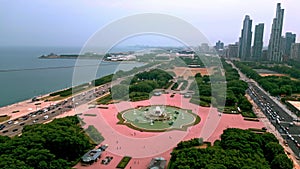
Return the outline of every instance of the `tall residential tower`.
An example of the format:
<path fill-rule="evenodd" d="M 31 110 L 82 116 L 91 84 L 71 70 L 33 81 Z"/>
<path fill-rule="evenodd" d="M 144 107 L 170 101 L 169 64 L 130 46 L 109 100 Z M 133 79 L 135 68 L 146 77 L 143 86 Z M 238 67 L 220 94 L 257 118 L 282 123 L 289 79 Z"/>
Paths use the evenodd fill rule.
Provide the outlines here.
<path fill-rule="evenodd" d="M 285 37 L 284 50 L 284 54 L 289 57 L 290 57 L 291 49 L 292 44 L 295 43 L 296 39 L 296 34 L 294 34 L 291 32 L 286 32 Z"/>
<path fill-rule="evenodd" d="M 241 32 L 241 36 L 239 40 L 239 58 L 242 60 L 250 60 L 251 56 L 251 47 L 252 33 L 251 28 L 252 30 L 252 21 L 248 15 L 246 15 L 243 23 L 243 27 Z"/>
<path fill-rule="evenodd" d="M 273 20 L 271 34 L 269 42 L 268 51 L 268 60 L 270 61 L 274 61 L 278 62 L 282 61 L 283 50 L 281 48 L 282 35 L 283 19 L 284 13 L 284 9 L 281 9 L 281 4 L 279 3 L 278 2 L 276 12 L 276 16 Z"/>
<path fill-rule="evenodd" d="M 261 23 L 255 26 L 255 27 L 254 44 L 252 50 L 252 60 L 261 60 L 263 44 L 263 39 L 264 25 L 265 24 Z"/>

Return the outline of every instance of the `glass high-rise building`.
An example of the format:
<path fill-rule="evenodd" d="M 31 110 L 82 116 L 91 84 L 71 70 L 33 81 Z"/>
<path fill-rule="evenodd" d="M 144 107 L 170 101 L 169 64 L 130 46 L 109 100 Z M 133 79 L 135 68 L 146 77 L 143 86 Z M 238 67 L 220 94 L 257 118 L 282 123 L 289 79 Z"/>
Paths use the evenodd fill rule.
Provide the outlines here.
<path fill-rule="evenodd" d="M 300 61 L 300 43 L 294 43 L 293 45 L 292 43 L 291 50 L 291 59 L 295 60 Z"/>
<path fill-rule="evenodd" d="M 251 56 L 251 47 L 252 33 L 251 28 L 252 30 L 252 20 L 251 20 L 249 15 L 246 15 L 243 23 L 243 27 L 241 32 L 241 36 L 239 40 L 239 58 L 242 60 L 250 60 Z"/>
<path fill-rule="evenodd" d="M 279 3 L 278 2 L 276 12 L 276 16 L 273 20 L 271 34 L 269 42 L 268 51 L 268 60 L 270 61 L 274 61 L 278 62 L 282 61 L 283 53 L 283 51 L 281 47 L 282 35 L 283 20 L 284 14 L 284 9 L 281 8 L 281 4 Z"/>
<path fill-rule="evenodd" d="M 263 44 L 263 37 L 264 29 L 264 25 L 265 24 L 261 23 L 255 26 L 255 27 L 254 44 L 252 50 L 252 60 L 261 60 Z"/>
<path fill-rule="evenodd" d="M 284 53 L 286 56 L 290 56 L 291 51 L 291 47 L 293 43 L 295 43 L 296 38 L 296 34 L 294 34 L 291 32 L 286 32 L 285 37 L 285 41 L 284 48 L 285 46 Z"/>

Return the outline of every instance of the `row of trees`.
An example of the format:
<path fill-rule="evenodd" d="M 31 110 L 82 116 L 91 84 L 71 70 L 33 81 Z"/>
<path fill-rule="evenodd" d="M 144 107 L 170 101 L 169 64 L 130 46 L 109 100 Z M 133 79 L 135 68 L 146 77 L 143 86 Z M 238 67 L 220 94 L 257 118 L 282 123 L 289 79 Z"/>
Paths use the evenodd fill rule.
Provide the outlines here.
<path fill-rule="evenodd" d="M 80 127 L 78 118 L 75 116 L 69 117 L 58 119 L 46 124 L 38 124 L 25 126 L 22 132 L 22 135 L 11 138 L 5 136 L 0 136 L 0 168 L 40 169 L 45 169 L 70 168 L 76 164 L 81 156 L 88 150 L 92 148 L 92 144 L 90 143 L 89 139 L 84 133 L 82 128 Z"/>
<path fill-rule="evenodd" d="M 229 64 L 222 60 L 222 64 L 225 71 L 226 80 L 227 84 L 226 100 L 225 105 L 226 107 L 230 107 L 236 110 L 238 106 L 241 110 L 243 116 L 252 117 L 256 117 L 252 109 L 252 105 L 245 96 L 245 92 L 248 87 L 247 83 L 241 80 L 239 80 L 240 77 L 237 70 L 235 69 Z"/>
<path fill-rule="evenodd" d="M 126 80 L 119 85 L 117 85 L 113 86 L 111 90 L 113 100 L 114 99 L 121 99 L 126 100 L 131 99 L 129 100 L 135 101 L 149 99 L 149 96 L 151 92 L 155 89 L 162 88 L 166 88 L 166 86 L 170 85 L 170 80 L 174 78 L 168 73 L 162 70 L 158 69 L 154 69 L 149 71 L 136 74 L 131 80 L 130 82 Z"/>
<path fill-rule="evenodd" d="M 261 77 L 258 73 L 245 63 L 244 63 L 236 61 L 234 63 L 243 73 L 247 75 L 247 77 L 251 78 L 258 82 L 261 86 L 273 96 L 284 95 L 290 96 L 293 93 L 300 93 L 300 81 L 296 80 L 292 80 L 292 79 L 286 76 L 271 76 Z M 274 69 L 276 68 L 279 70 L 284 67 L 279 67 L 275 66 Z"/>
<path fill-rule="evenodd" d="M 225 72 L 226 83 L 227 85 L 226 94 L 225 103 L 225 111 L 237 110 L 237 107 L 240 107 L 244 116 L 251 117 L 256 117 L 252 110 L 252 106 L 245 96 L 245 91 L 248 87 L 247 83 L 243 81 L 239 80 L 240 77 L 237 71 L 229 64 L 222 60 L 223 67 Z M 195 82 L 191 84 L 190 89 L 196 92 L 196 94 L 191 100 L 191 102 L 200 104 L 202 106 L 208 106 L 211 104 L 218 107 L 218 99 L 221 104 L 222 99 L 221 97 L 217 98 L 218 96 L 218 91 L 212 95 L 211 85 L 210 77 L 206 75 L 202 76 L 199 72 L 195 76 Z M 217 75 L 213 75 L 211 77 L 215 82 L 219 80 L 222 84 L 222 78 Z M 217 85 L 219 84 L 214 84 Z"/>
<path fill-rule="evenodd" d="M 248 130 L 244 130 L 231 128 L 225 130 L 221 137 L 221 141 L 219 140 L 215 141 L 214 146 L 209 147 L 204 149 L 200 149 L 194 146 L 195 141 L 192 141 L 193 144 L 184 144 L 185 146 L 181 146 L 183 143 L 178 144 L 182 148 L 175 148 L 171 154 L 172 155 L 170 169 L 196 169 L 200 168 L 207 169 L 248 169 L 252 168 L 267 169 L 292 169 L 293 165 L 292 161 L 286 156 L 283 149 L 278 142 L 274 135 L 269 133 L 259 134 L 254 133 Z M 186 145 L 192 145 L 188 148 Z"/>

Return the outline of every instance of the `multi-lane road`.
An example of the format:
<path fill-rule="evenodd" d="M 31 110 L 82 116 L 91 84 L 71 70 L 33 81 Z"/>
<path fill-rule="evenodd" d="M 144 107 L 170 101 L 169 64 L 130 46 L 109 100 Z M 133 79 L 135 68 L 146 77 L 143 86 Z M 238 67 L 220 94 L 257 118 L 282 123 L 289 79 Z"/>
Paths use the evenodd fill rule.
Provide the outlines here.
<path fill-rule="evenodd" d="M 39 123 L 44 123 L 51 120 L 58 115 L 62 114 L 65 112 L 71 111 L 71 109 L 76 108 L 76 107 L 89 102 L 96 99 L 96 98 L 100 97 L 109 92 L 110 87 L 110 83 L 107 83 L 107 84 L 97 87 L 91 89 L 80 93 L 74 96 L 68 98 L 53 105 L 48 106 L 36 111 L 31 112 L 28 114 L 18 118 L 14 119 L 12 119 L 1 124 L 0 125 L 0 134 L 4 136 L 13 136 L 18 135 L 21 133 L 24 126 Z"/>
<path fill-rule="evenodd" d="M 299 159 L 300 155 L 300 150 L 299 152 L 300 144 L 300 126 L 296 125 L 298 123 L 298 119 L 296 119 L 292 117 L 279 105 L 270 97 L 257 86 L 256 85 L 256 84 L 252 82 L 248 82 L 249 86 L 249 88 L 247 92 L 254 101 L 259 107 L 268 119 L 273 125 L 280 134 L 285 141 L 286 145 L 288 145 Z"/>
<path fill-rule="evenodd" d="M 300 157 L 300 126 L 297 124 L 300 124 L 297 116 L 288 110 L 280 103 L 272 97 L 257 84 L 254 80 L 250 79 L 243 74 L 233 63 L 228 61 L 233 67 L 233 68 L 237 69 L 240 75 L 240 79 L 248 83 L 249 88 L 246 91 L 258 106 L 264 114 L 280 134 L 285 141 L 286 145 L 290 147 L 298 159 Z"/>

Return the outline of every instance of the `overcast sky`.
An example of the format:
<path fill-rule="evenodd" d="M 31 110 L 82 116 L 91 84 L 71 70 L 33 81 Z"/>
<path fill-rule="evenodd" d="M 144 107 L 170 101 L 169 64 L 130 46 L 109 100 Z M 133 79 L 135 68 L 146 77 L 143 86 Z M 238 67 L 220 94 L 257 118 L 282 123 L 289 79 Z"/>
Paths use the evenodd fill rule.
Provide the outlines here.
<path fill-rule="evenodd" d="M 283 33 L 290 31 L 297 34 L 297 40 L 299 43 L 300 29 L 300 19 L 299 14 L 300 0 L 283 0 L 279 1 L 271 0 L 146 0 L 86 0 L 82 1 L 76 0 L 0 0 L 0 46 L 83 46 L 86 41 L 97 31 L 103 27 L 121 18 L 135 14 L 144 13 L 158 13 L 171 15 L 182 19 L 192 24 L 205 35 L 213 45 L 219 39 L 227 44 L 236 42 L 240 34 L 244 17 L 247 13 L 253 21 L 252 30 L 254 34 L 254 26 L 259 23 L 265 23 L 264 44 L 268 45 L 272 21 L 275 15 L 276 3 L 281 2 L 282 6 L 285 10 L 284 19 Z M 140 38 L 139 40 L 128 40 L 128 44 L 132 45 L 139 42 L 142 45 L 159 45 L 168 42 L 163 39 L 143 42 Z"/>

